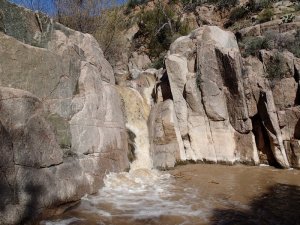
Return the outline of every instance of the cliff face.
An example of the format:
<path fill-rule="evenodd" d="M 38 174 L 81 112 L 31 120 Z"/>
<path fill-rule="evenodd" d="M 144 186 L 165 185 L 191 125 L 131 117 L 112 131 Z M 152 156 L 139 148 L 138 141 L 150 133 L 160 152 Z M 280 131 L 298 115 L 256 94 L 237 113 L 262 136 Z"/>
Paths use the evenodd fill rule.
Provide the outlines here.
<path fill-rule="evenodd" d="M 177 39 L 171 46 L 165 61 L 166 70 L 164 75 L 156 84 L 156 103 L 151 112 L 150 121 L 151 152 L 155 166 L 160 167 L 172 167 L 179 161 L 189 160 L 231 164 L 239 162 L 256 165 L 260 163 L 275 165 L 285 168 L 292 167 L 299 168 L 299 110 L 298 93 L 299 77 L 299 59 L 288 52 L 260 51 L 261 59 L 250 57 L 242 59 L 234 34 L 213 26 L 203 26 L 187 36 Z M 278 53 L 282 59 L 280 69 L 284 72 L 280 78 L 270 78 L 266 71 Z"/>
<path fill-rule="evenodd" d="M 99 45 L 91 35 L 79 33 L 54 22 L 44 15 L 35 13 L 2 0 L 0 0 L 0 130 L 0 148 L 1 154 L 0 167 L 1 171 L 0 196 L 0 224 L 7 224 L 24 223 L 45 209 L 50 209 L 67 202 L 73 202 L 79 200 L 83 195 L 97 192 L 102 183 L 103 176 L 110 171 L 123 171 L 129 167 L 127 155 L 128 148 L 127 135 L 121 105 L 121 101 L 115 85 L 115 81 L 112 67 L 105 59 Z"/>

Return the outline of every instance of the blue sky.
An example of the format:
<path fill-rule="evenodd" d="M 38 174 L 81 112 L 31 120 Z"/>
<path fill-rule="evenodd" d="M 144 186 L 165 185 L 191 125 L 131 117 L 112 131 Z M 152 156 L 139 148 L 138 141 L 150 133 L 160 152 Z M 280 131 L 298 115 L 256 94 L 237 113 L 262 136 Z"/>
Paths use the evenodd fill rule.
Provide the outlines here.
<path fill-rule="evenodd" d="M 53 3 L 55 1 L 51 0 L 38 0 L 40 1 L 46 6 L 47 10 L 45 13 L 47 13 L 51 15 L 55 14 L 55 7 Z M 26 8 L 26 3 L 28 3 L 32 0 L 8 0 L 11 2 L 15 2 L 13 3 L 24 5 L 25 2 L 25 6 Z M 126 3 L 128 1 L 126 0 L 118 0 L 116 1 L 120 4 Z M 35 0 L 33 0 L 34 3 Z"/>

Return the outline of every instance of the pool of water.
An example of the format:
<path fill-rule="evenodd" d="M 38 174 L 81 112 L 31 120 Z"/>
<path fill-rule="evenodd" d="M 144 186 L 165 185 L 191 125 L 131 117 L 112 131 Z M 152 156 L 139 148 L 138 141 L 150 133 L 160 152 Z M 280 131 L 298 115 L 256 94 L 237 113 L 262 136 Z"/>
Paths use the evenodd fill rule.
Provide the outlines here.
<path fill-rule="evenodd" d="M 139 169 L 126 173 L 108 174 L 105 180 L 105 186 L 95 195 L 85 196 L 79 204 L 63 214 L 40 222 L 40 225 L 134 225 L 144 225 L 148 224 L 159 225 L 209 224 L 216 225 L 246 224 L 265 225 L 270 224 L 287 225 L 300 224 L 300 170 L 281 170 L 265 166 L 255 167 L 194 164 L 192 165 L 178 166 L 173 170 L 166 172 L 161 172 L 153 170 Z"/>

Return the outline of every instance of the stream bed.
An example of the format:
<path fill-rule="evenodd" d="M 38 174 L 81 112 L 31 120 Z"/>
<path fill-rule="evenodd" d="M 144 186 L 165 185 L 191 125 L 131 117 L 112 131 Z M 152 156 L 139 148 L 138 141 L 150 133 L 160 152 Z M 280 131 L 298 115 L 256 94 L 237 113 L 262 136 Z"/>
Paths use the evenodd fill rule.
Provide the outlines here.
<path fill-rule="evenodd" d="M 108 174 L 105 180 L 105 186 L 95 195 L 85 196 L 79 204 L 63 214 L 40 222 L 40 225 L 160 225 L 191 225 L 195 224 L 230 225 L 234 224 L 257 225 L 296 225 L 300 224 L 300 170 L 282 170 L 267 166 L 254 167 L 239 165 L 234 166 L 199 164 L 191 164 L 177 167 L 173 170 L 165 172 L 143 169 L 139 169 L 125 173 L 115 173 Z"/>

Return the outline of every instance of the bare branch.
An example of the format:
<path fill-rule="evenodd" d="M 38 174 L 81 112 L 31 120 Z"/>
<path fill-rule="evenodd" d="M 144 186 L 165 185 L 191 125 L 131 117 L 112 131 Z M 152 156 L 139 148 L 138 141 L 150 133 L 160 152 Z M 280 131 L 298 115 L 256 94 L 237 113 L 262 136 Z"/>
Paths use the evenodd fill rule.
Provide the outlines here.
<path fill-rule="evenodd" d="M 154 36 L 155 34 L 155 36 L 158 35 L 161 30 L 164 29 L 165 26 L 169 25 L 169 23 L 165 23 L 155 32 Z"/>

